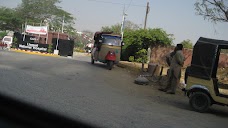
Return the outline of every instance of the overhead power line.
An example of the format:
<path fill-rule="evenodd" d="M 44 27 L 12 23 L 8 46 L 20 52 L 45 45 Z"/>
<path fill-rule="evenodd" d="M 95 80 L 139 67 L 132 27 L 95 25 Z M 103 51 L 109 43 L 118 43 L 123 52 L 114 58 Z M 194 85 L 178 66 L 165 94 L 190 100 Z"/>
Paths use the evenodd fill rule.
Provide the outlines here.
<path fill-rule="evenodd" d="M 87 1 L 92 1 L 102 3 L 113 4 L 120 5 L 124 5 L 126 4 L 120 3 L 111 2 L 107 1 L 97 0 L 89 0 Z M 143 7 L 147 7 L 143 5 L 138 5 L 132 4 L 130 6 Z"/>
<path fill-rule="evenodd" d="M 131 3 L 129 3 L 127 8 L 126 11 L 127 13 L 127 11 L 131 5 L 132 4 L 132 0 L 129 2 Z"/>

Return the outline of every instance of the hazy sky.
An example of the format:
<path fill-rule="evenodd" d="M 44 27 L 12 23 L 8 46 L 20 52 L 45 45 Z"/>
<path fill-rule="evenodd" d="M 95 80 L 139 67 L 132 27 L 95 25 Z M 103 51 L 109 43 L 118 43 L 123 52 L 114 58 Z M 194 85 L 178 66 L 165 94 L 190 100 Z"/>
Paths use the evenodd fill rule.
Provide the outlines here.
<path fill-rule="evenodd" d="M 148 17 L 147 27 L 154 28 L 162 28 L 170 34 L 174 34 L 175 39 L 173 43 L 178 43 L 186 39 L 190 39 L 194 44 L 200 36 L 205 37 L 224 40 L 228 40 L 228 23 L 220 23 L 214 24 L 208 21 L 203 19 L 203 17 L 195 15 L 194 4 L 196 0 L 62 0 L 62 2 L 60 5 L 63 9 L 73 14 L 76 19 L 76 26 L 75 26 L 78 31 L 86 30 L 90 30 L 94 32 L 100 30 L 102 26 L 113 25 L 117 23 L 121 23 L 124 4 L 128 15 L 126 19 L 131 21 L 143 27 L 145 15 L 146 5 L 147 1 L 151 2 L 150 3 L 150 11 Z M 12 8 L 17 6 L 17 4 L 21 3 L 21 0 L 0 0 L 0 6 L 12 7 Z M 115 3 L 122 3 L 120 4 L 113 4 Z M 114 3 L 112 4 L 108 2 Z M 133 6 L 138 5 L 140 6 Z"/>

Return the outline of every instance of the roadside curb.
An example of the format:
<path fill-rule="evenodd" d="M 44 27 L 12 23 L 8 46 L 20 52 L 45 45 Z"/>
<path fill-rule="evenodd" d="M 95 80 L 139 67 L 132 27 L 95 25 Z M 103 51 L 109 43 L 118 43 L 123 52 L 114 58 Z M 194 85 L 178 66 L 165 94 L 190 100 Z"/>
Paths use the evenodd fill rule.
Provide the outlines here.
<path fill-rule="evenodd" d="M 25 50 L 15 49 L 11 49 L 11 51 L 22 53 L 30 54 L 35 55 L 45 56 L 54 57 L 59 57 L 59 55 L 52 54 L 48 53 L 43 53 L 36 51 Z"/>
<path fill-rule="evenodd" d="M 132 72 L 134 74 L 139 74 L 141 72 L 141 68 L 138 63 L 124 61 L 120 61 L 117 65 L 118 67 L 126 69 L 130 72 Z"/>
<path fill-rule="evenodd" d="M 73 53 L 75 56 L 80 55 L 87 56 L 91 56 L 90 52 L 89 54 L 87 53 L 77 52 L 73 52 Z"/>

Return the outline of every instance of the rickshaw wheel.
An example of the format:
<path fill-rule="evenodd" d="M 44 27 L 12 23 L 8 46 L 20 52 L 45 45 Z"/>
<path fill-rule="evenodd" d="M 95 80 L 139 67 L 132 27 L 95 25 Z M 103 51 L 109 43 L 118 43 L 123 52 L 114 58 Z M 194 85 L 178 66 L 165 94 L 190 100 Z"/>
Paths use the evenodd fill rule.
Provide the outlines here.
<path fill-rule="evenodd" d="M 91 64 L 94 64 L 94 60 L 92 55 L 91 58 Z"/>
<path fill-rule="evenodd" d="M 107 64 L 109 70 L 111 70 L 113 68 L 114 62 L 112 61 L 108 61 Z"/>
<path fill-rule="evenodd" d="M 192 109 L 198 112 L 201 112 L 202 113 L 207 111 L 211 105 L 211 101 L 210 97 L 206 94 L 202 92 L 197 92 L 193 93 L 190 97 L 190 98 L 189 102 Z"/>

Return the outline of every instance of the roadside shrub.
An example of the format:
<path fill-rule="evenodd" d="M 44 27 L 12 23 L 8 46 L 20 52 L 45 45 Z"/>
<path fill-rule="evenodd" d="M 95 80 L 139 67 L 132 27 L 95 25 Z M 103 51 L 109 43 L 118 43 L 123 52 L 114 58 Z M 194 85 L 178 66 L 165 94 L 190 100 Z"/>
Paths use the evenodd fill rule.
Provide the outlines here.
<path fill-rule="evenodd" d="M 49 44 L 48 47 L 48 53 L 52 53 L 53 52 L 52 49 L 52 44 Z"/>
<path fill-rule="evenodd" d="M 85 50 L 82 48 L 76 48 L 75 47 L 74 52 L 78 52 L 85 53 Z"/>
<path fill-rule="evenodd" d="M 130 56 L 129 59 L 130 62 L 134 62 L 134 56 Z"/>
<path fill-rule="evenodd" d="M 146 49 L 142 49 L 137 52 L 136 53 L 136 57 L 138 57 L 134 60 L 137 62 L 143 63 L 142 62 L 144 61 L 145 64 L 147 61 L 147 50 Z"/>
<path fill-rule="evenodd" d="M 8 34 L 6 33 L 8 32 L 0 32 L 0 39 L 1 39 Z"/>
<path fill-rule="evenodd" d="M 16 46 L 18 42 L 17 43 L 18 40 L 15 36 L 13 39 L 12 48 L 16 48 Z"/>

